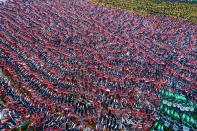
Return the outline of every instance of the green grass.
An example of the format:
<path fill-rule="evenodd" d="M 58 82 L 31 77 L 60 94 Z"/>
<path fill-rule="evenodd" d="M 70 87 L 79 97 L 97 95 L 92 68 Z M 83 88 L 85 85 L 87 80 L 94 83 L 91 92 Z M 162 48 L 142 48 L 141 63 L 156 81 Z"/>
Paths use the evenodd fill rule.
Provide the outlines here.
<path fill-rule="evenodd" d="M 188 3 L 180 2 L 157 2 L 154 0 L 89 0 L 95 3 L 107 6 L 114 7 L 115 7 L 132 11 L 134 11 L 140 14 L 148 14 L 153 15 L 157 14 L 168 15 L 178 17 L 192 21 L 193 23 L 197 23 L 197 4 Z"/>
<path fill-rule="evenodd" d="M 24 131 L 28 131 L 28 127 L 30 123 L 29 122 L 29 121 L 25 122 L 24 122 L 18 127 L 11 129 L 11 131 L 21 131 L 19 130 Z"/>
<path fill-rule="evenodd" d="M 5 102 L 2 96 L 0 96 L 0 103 L 4 103 Z"/>
<path fill-rule="evenodd" d="M 3 97 L 1 95 L 0 97 L 0 101 L 3 101 Z"/>

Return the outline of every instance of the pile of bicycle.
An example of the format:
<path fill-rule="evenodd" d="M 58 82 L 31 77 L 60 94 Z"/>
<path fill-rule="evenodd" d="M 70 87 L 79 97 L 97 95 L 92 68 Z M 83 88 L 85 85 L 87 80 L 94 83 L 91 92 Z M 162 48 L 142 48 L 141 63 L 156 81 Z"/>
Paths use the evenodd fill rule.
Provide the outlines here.
<path fill-rule="evenodd" d="M 10 77 L 10 80 L 0 79 L 0 86 L 1 94 L 7 102 L 7 107 L 10 111 L 20 116 L 20 121 L 30 121 L 29 129 L 46 130 L 50 129 L 67 130 L 75 129 L 76 130 L 84 129 L 89 130 L 114 130 L 123 129 L 127 130 L 136 129 L 141 129 L 148 130 L 156 119 L 155 113 L 160 107 L 160 93 L 164 88 L 174 92 L 178 92 L 184 95 L 188 99 L 195 102 L 197 101 L 196 80 L 196 59 L 195 55 L 196 33 L 197 25 L 191 23 L 186 21 L 161 16 L 151 17 L 143 17 L 137 14 L 95 5 L 85 0 L 61 0 L 57 1 L 49 0 L 13 0 L 0 5 L 0 66 L 5 74 Z M 9 129 L 21 124 L 15 119 L 10 119 L 15 122 L 9 124 L 4 121 L 1 129 Z M 196 112 L 195 106 L 192 112 Z M 1 111 L 5 112 L 2 107 Z"/>

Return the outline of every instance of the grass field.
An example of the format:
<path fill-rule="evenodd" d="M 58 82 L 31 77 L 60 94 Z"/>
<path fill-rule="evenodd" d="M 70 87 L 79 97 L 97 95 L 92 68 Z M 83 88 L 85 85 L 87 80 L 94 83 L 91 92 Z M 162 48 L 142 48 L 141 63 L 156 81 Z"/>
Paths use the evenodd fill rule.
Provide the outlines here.
<path fill-rule="evenodd" d="M 90 0 L 95 3 L 104 5 L 112 7 L 117 7 L 119 8 L 137 12 L 141 14 L 152 14 L 150 15 L 158 14 L 169 15 L 173 16 L 178 17 L 192 21 L 193 23 L 197 23 L 197 4 L 188 3 L 180 2 L 157 2 L 154 0 Z"/>

